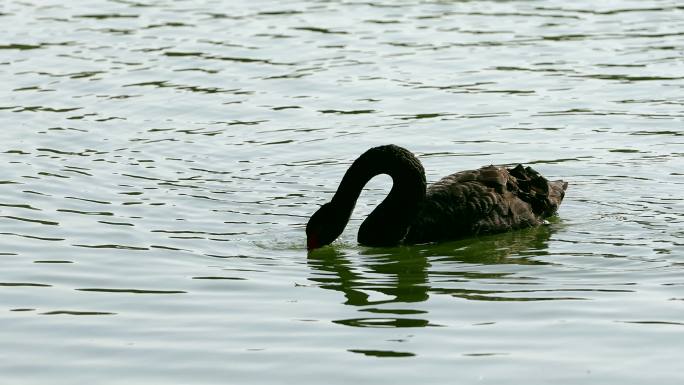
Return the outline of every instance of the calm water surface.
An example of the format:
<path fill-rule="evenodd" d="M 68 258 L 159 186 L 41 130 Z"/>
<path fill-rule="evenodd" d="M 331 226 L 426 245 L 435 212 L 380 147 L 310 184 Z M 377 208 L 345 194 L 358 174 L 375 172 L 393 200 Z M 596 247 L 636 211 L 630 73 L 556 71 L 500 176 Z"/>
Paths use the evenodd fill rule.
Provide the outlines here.
<path fill-rule="evenodd" d="M 276 384 L 423 383 L 442 384 L 681 384 L 684 379 L 684 202 L 684 6 L 678 1 L 293 1 L 92 1 L 87 3 L 29 0 L 0 3 L 0 342 L 0 372 L 4 383 L 23 384 Z M 357 246 L 354 238 L 361 220 L 389 190 L 390 178 L 377 177 L 369 184 L 346 232 L 334 245 L 307 256 L 303 228 L 309 215 L 331 196 L 349 163 L 366 148 L 388 142 L 406 146 L 421 157 L 431 182 L 453 171 L 494 163 L 527 162 L 549 177 L 566 179 L 571 184 L 563 206 L 549 227 L 441 244 L 380 249 Z"/>

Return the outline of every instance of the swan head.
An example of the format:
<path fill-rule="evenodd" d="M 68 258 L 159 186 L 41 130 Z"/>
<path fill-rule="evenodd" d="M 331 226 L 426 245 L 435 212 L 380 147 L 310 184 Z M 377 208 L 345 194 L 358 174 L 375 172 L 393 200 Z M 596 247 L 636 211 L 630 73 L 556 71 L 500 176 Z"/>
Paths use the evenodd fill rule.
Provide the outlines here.
<path fill-rule="evenodd" d="M 331 243 L 342 233 L 349 219 L 349 216 L 341 213 L 333 204 L 329 202 L 321 206 L 310 218 L 306 226 L 307 244 L 307 249 L 311 250 L 322 247 Z"/>

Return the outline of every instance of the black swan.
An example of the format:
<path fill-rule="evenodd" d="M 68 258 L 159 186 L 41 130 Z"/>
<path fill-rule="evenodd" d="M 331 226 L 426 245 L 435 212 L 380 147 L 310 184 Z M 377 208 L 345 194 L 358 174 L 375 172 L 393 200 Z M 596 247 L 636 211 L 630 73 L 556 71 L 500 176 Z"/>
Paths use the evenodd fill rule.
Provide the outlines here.
<path fill-rule="evenodd" d="M 369 215 L 361 224 L 358 234 L 358 243 L 370 246 L 390 246 L 403 242 L 413 244 L 455 239 L 473 235 L 502 232 L 541 224 L 558 209 L 568 184 L 561 180 L 550 182 L 530 167 L 519 165 L 513 168 L 487 166 L 476 170 L 462 171 L 445 177 L 426 188 L 426 177 L 421 163 L 410 151 L 395 145 L 385 145 L 369 149 L 353 162 L 345 174 L 331 201 L 322 205 L 311 217 L 306 227 L 307 248 L 311 250 L 332 243 L 343 231 L 355 206 L 357 199 L 366 183 L 377 174 L 388 174 L 393 180 L 393 185 L 388 195 Z"/>

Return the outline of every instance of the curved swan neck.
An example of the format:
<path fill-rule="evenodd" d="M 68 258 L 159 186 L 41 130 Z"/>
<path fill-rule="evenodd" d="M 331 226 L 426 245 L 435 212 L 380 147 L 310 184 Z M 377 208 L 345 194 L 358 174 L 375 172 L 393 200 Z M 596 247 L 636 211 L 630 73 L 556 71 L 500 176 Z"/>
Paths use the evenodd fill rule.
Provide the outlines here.
<path fill-rule="evenodd" d="M 378 175 L 383 174 L 389 175 L 393 181 L 393 186 L 390 192 L 383 202 L 371 213 L 361 226 L 358 237 L 360 243 L 370 245 L 384 245 L 395 244 L 402 240 L 415 216 L 419 205 L 425 199 L 426 183 L 424 170 L 420 162 L 412 153 L 405 149 L 394 145 L 387 145 L 371 148 L 355 160 L 345 174 L 331 202 L 338 209 L 346 224 L 362 190 L 369 180 Z"/>

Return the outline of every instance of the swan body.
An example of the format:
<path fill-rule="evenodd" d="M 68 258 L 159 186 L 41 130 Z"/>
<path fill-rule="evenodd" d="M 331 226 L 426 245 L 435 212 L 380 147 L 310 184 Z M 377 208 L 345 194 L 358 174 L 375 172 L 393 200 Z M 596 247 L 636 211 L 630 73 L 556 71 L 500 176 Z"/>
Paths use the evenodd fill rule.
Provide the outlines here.
<path fill-rule="evenodd" d="M 360 227 L 358 235 L 359 243 L 370 246 L 388 246 L 400 243 L 423 243 L 455 239 L 480 234 L 497 233 L 541 224 L 557 210 L 563 198 L 568 183 L 561 180 L 550 182 L 530 167 L 519 165 L 513 168 L 498 166 L 487 166 L 474 170 L 462 171 L 445 177 L 426 188 L 427 184 L 422 164 L 410 151 L 395 145 L 385 145 L 370 149 L 356 159 L 347 171 L 331 201 L 321 206 L 310 218 L 306 228 L 308 250 L 314 249 L 331 243 L 341 234 L 349 220 L 357 199 L 366 183 L 376 175 L 387 174 L 393 179 L 393 185 L 387 197 L 369 214 Z"/>

